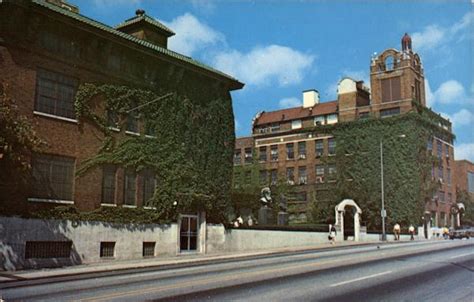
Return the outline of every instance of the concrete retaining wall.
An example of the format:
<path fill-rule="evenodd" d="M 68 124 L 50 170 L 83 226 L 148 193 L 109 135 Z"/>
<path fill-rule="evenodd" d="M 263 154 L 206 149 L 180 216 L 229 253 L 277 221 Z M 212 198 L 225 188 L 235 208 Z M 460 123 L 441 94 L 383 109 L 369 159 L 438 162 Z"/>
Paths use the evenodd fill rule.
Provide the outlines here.
<path fill-rule="evenodd" d="M 113 259 L 121 260 L 126 259 L 138 259 L 142 258 L 143 241 L 155 242 L 155 256 L 166 255 L 176 255 L 178 248 L 177 224 L 163 225 L 144 225 L 116 224 L 96 222 L 79 222 L 52 220 L 26 219 L 0 217 L 0 269 L 7 270 L 14 270 L 39 267 L 50 267 L 104 261 L 100 257 L 100 241 L 115 242 L 115 251 Z M 70 258 L 40 259 L 42 258 L 24 259 L 26 241 L 73 241 L 72 249 Z"/>

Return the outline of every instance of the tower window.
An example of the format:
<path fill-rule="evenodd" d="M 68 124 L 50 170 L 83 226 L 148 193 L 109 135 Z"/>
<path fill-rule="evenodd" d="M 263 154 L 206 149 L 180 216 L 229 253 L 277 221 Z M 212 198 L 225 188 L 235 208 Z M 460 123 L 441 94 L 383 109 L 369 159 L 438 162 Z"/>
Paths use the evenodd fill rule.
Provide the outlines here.
<path fill-rule="evenodd" d="M 392 70 L 393 70 L 394 66 L 394 60 L 393 56 L 389 56 L 385 59 L 385 63 L 386 69 L 387 71 Z"/>
<path fill-rule="evenodd" d="M 390 78 L 381 80 L 382 98 L 382 102 L 387 102 L 396 101 L 401 99 L 401 90 L 400 77 L 393 77 L 395 78 Z"/>

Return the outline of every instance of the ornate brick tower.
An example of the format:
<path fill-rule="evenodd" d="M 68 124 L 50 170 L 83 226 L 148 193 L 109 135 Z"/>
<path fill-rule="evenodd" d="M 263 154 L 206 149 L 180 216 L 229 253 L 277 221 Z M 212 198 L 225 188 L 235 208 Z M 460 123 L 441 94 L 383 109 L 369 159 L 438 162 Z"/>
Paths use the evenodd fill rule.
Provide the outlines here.
<path fill-rule="evenodd" d="M 412 101 L 416 101 L 425 106 L 426 106 L 423 69 L 420 58 L 412 49 L 411 37 L 406 33 L 401 40 L 402 47 L 401 51 L 394 49 L 388 49 L 384 51 L 379 55 L 375 54 L 372 58 L 370 70 L 372 98 L 372 105 L 380 111 L 392 109 L 393 110 L 399 110 L 399 113 L 404 113 L 412 109 Z"/>

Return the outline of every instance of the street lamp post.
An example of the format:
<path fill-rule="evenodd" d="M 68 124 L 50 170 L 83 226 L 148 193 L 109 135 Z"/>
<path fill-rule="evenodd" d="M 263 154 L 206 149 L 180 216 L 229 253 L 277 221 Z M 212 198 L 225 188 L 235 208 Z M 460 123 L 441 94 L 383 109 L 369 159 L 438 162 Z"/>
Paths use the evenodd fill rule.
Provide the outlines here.
<path fill-rule="evenodd" d="M 382 228 L 382 241 L 386 241 L 386 237 L 385 222 L 386 213 L 384 201 L 384 178 L 383 157 L 383 142 L 381 138 L 380 141 L 380 153 L 381 173 L 381 208 Z M 402 134 L 397 137 L 403 138 L 407 135 Z"/>
<path fill-rule="evenodd" d="M 383 143 L 381 138 L 380 143 L 380 152 L 381 172 L 381 208 L 382 228 L 382 241 L 386 241 L 385 221 L 386 211 L 385 213 L 384 198 L 384 179 L 383 160 Z"/>

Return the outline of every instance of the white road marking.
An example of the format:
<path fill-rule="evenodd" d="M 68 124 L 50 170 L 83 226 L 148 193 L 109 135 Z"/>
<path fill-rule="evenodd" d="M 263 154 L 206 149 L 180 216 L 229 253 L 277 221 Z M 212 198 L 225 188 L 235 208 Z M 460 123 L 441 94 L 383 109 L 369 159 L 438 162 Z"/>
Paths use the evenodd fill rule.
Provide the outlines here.
<path fill-rule="evenodd" d="M 330 287 L 334 287 L 346 284 L 363 280 L 376 277 L 383 275 L 392 273 L 392 271 L 388 271 L 384 272 L 376 274 L 363 277 L 350 280 L 338 283 L 331 285 L 330 286 Z"/>
<path fill-rule="evenodd" d="M 457 255 L 449 258 L 452 259 L 457 258 L 465 256 L 474 254 L 474 253 L 470 252 L 472 253 L 467 253 L 459 255 Z"/>

